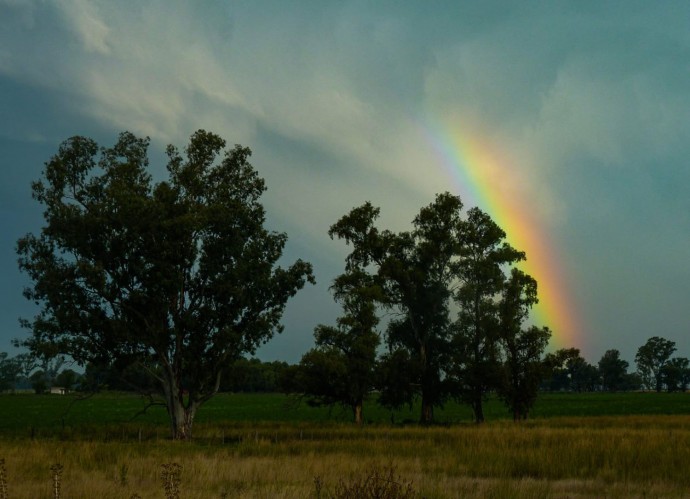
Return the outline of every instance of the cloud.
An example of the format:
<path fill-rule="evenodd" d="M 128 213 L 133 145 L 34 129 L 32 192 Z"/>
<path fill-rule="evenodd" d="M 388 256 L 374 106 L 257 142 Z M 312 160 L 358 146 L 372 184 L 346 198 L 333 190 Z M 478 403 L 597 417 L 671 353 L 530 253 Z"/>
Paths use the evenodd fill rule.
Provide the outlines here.
<path fill-rule="evenodd" d="M 107 55 L 110 51 L 107 40 L 110 31 L 105 22 L 100 16 L 94 4 L 86 0 L 73 0 L 55 3 L 62 14 L 65 24 L 71 27 L 71 30 L 78 40 L 86 52 L 93 52 Z"/>
<path fill-rule="evenodd" d="M 682 1 L 660 7 L 639 2 L 624 10 L 606 3 L 450 2 L 446 4 L 367 2 L 187 2 L 176 0 L 142 2 L 0 0 L 0 91 L 0 105 L 8 117 L 0 126 L 0 135 L 44 141 L 53 145 L 75 133 L 96 134 L 110 142 L 123 129 L 150 136 L 159 157 L 165 143 L 184 144 L 195 129 L 205 128 L 254 149 L 253 162 L 268 182 L 267 209 L 278 230 L 287 230 L 296 244 L 329 255 L 322 259 L 338 267 L 346 249 L 326 237 L 327 227 L 350 209 L 368 199 L 382 207 L 381 225 L 398 230 L 407 228 L 415 213 L 445 189 L 458 190 L 425 136 L 427 121 L 452 122 L 489 144 L 512 170 L 500 185 L 518 194 L 548 229 L 550 238 L 567 249 L 571 264 L 586 286 L 593 239 L 617 249 L 633 243 L 624 232 L 632 230 L 639 203 L 659 232 L 652 235 L 675 244 L 683 241 L 673 232 L 687 226 L 688 196 L 687 145 L 690 141 L 690 35 L 686 29 L 687 8 Z M 600 273 L 617 257 L 623 266 L 637 255 L 610 257 L 605 255 L 590 267 Z M 668 259 L 678 265 L 682 259 L 669 245 Z"/>

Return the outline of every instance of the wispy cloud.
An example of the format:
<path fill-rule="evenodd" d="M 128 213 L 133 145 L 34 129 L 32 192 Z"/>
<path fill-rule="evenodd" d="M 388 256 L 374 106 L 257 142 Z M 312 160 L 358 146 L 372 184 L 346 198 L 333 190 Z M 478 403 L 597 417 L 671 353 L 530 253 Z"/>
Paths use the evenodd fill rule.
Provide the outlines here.
<path fill-rule="evenodd" d="M 568 254 L 562 258 L 578 272 L 578 293 L 584 297 L 595 284 L 605 296 L 618 296 L 617 277 L 640 255 L 602 250 L 595 260 L 589 247 L 594 241 L 612 248 L 629 247 L 639 205 L 658 232 L 645 232 L 648 239 L 664 237 L 669 249 L 688 241 L 680 227 L 687 227 L 689 170 L 687 160 L 690 137 L 690 35 L 687 30 L 688 9 L 684 2 L 668 2 L 662 7 L 638 3 L 625 9 L 604 3 L 450 2 L 446 5 L 411 2 L 399 5 L 365 2 L 186 2 L 179 0 L 141 2 L 0 0 L 0 83 L 9 93 L 1 102 L 9 118 L 0 123 L 0 135 L 57 143 L 92 123 L 114 134 L 123 129 L 151 136 L 159 153 L 165 143 L 183 144 L 195 129 L 204 128 L 255 149 L 254 162 L 268 181 L 267 205 L 277 224 L 299 238 L 302 245 L 333 260 L 332 275 L 344 249 L 326 238 L 327 227 L 353 206 L 369 199 L 382 207 L 383 225 L 405 229 L 417 210 L 440 191 L 454 187 L 421 130 L 426 119 L 453 120 L 497 147 L 510 164 L 512 184 Z M 675 250 L 668 250 L 666 258 L 678 267 L 688 266 Z M 609 267 L 613 276 L 601 282 L 601 273 Z M 675 286 L 673 296 L 682 296 L 687 288 Z"/>

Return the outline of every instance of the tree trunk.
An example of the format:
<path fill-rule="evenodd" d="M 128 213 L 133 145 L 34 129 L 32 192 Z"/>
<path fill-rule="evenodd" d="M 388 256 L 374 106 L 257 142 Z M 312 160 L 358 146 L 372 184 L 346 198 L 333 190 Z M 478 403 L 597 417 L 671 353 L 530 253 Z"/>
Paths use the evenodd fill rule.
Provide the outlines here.
<path fill-rule="evenodd" d="M 362 426 L 363 422 L 363 404 L 362 400 L 358 400 L 353 406 L 353 410 L 355 423 L 359 426 Z"/>
<path fill-rule="evenodd" d="M 171 435 L 174 440 L 190 440 L 192 437 L 192 428 L 195 415 L 198 407 L 196 404 L 190 403 L 185 406 L 182 401 L 178 399 L 174 399 L 172 409 L 169 408 L 169 412 L 171 417 Z"/>
<path fill-rule="evenodd" d="M 192 436 L 192 428 L 196 412 L 200 404 L 195 401 L 190 399 L 185 403 L 183 390 L 180 387 L 172 372 L 168 372 L 163 382 L 163 388 L 167 410 L 170 418 L 171 428 L 171 436 L 173 440 L 190 440 Z"/>
<path fill-rule="evenodd" d="M 479 424 L 483 423 L 485 419 L 484 417 L 482 399 L 481 400 L 481 394 L 477 397 L 476 397 L 472 404 L 472 406 L 475 418 L 475 423 Z"/>
<path fill-rule="evenodd" d="M 421 416 L 420 420 L 421 424 L 428 425 L 433 423 L 433 404 L 429 401 L 427 396 L 423 392 L 422 397 L 422 401 Z"/>
<path fill-rule="evenodd" d="M 421 391 L 422 399 L 420 421 L 421 424 L 426 425 L 433 423 L 433 404 L 429 396 L 429 376 L 427 372 L 428 366 L 427 350 L 426 345 L 422 343 L 420 346 L 420 362 L 422 367 L 421 382 Z"/>

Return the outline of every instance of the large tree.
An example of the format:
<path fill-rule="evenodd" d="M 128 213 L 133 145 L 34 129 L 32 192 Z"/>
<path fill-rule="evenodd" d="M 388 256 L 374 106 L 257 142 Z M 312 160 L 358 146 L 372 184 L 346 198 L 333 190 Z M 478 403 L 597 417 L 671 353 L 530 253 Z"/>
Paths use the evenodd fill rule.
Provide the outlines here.
<path fill-rule="evenodd" d="M 458 241 L 459 259 L 454 267 L 456 277 L 459 281 L 454 297 L 459 309 L 453 341 L 455 355 L 453 373 L 457 383 L 459 397 L 472 407 L 476 423 L 484 422 L 483 401 L 487 393 L 496 387 L 499 381 L 497 342 L 499 338 L 499 302 L 497 298 L 503 290 L 505 279 L 505 269 L 515 263 L 525 259 L 525 253 L 517 250 L 506 242 L 506 234 L 486 213 L 477 208 L 471 208 L 467 214 L 467 218 L 462 224 Z"/>
<path fill-rule="evenodd" d="M 658 392 L 661 392 L 663 387 L 663 369 L 676 349 L 675 342 L 656 336 L 648 339 L 646 343 L 639 348 L 635 358 L 640 376 L 648 389 L 654 389 Z"/>
<path fill-rule="evenodd" d="M 387 341 L 392 358 L 407 358 L 414 367 L 414 379 L 410 379 L 421 395 L 421 423 L 433 422 L 433 409 L 447 398 L 448 392 L 444 377 L 444 366 L 448 353 L 448 342 L 450 335 L 449 306 L 455 278 L 453 262 L 457 254 L 460 237 L 462 204 L 459 198 L 448 193 L 437 195 L 435 202 L 421 209 L 414 220 L 412 230 L 398 233 L 378 230 L 375 225 L 380 210 L 367 203 L 354 209 L 331 227 L 329 234 L 346 240 L 353 248 L 345 263 L 348 269 L 356 268 L 369 269 L 382 290 L 381 304 L 393 313 L 387 332 Z M 397 392 L 412 395 L 411 389 Z"/>
<path fill-rule="evenodd" d="M 537 284 L 535 279 L 518 269 L 513 268 L 509 279 L 506 280 L 499 305 L 499 337 L 503 358 L 500 380 L 497 386 L 497 391 L 512 413 L 514 421 L 526 418 L 536 399 L 540 384 L 544 376 L 542 357 L 551 335 L 549 329 L 545 327 L 541 328 L 533 326 L 524 329 L 523 324 L 528 319 L 530 310 L 537 301 Z"/>
<path fill-rule="evenodd" d="M 469 209 L 464 217 L 460 198 L 443 192 L 429 205 L 422 208 L 412 223 L 412 230 L 403 232 L 380 231 L 375 225 L 379 210 L 368 203 L 353 210 L 331 227 L 330 234 L 346 240 L 353 248 L 347 259 L 347 268 L 359 268 L 368 270 L 382 290 L 381 304 L 392 313 L 386 333 L 388 352 L 382 357 L 381 401 L 393 407 L 406 403 L 416 390 L 421 397 L 421 423 L 433 422 L 433 409 L 454 394 L 472 406 L 477 421 L 484 421 L 482 402 L 488 390 L 495 389 L 499 375 L 497 350 L 499 324 L 497 297 L 503 289 L 506 268 L 525 257 L 523 253 L 514 249 L 505 240 L 506 235 L 487 214 L 476 208 Z M 402 373 L 404 377 L 391 384 L 391 374 Z M 404 369 L 398 369 L 393 363 L 405 362 Z M 459 309 L 456 322 L 451 319 L 451 314 Z"/>
<path fill-rule="evenodd" d="M 168 181 L 154 182 L 148 170 L 148 138 L 138 138 L 126 131 L 112 148 L 101 148 L 90 138 L 74 137 L 64 142 L 45 168 L 43 178 L 33 184 L 33 197 L 44 206 L 45 225 L 38 235 L 29 234 L 18 241 L 19 265 L 34 283 L 24 294 L 41 307 L 40 314 L 25 323 L 33 335 L 23 343 L 36 353 L 67 354 L 81 364 L 116 359 L 142 366 L 158 381 L 169 415 L 174 439 L 190 438 L 196 410 L 217 392 L 223 367 L 244 353 L 250 353 L 281 329 L 280 320 L 287 300 L 312 279 L 311 265 L 299 260 L 286 269 L 277 266 L 288 236 L 265 229 L 265 211 L 259 199 L 267 187 L 248 161 L 251 151 L 241 145 L 225 151 L 225 140 L 214 134 L 197 130 L 182 155 L 174 146 L 168 146 Z"/>

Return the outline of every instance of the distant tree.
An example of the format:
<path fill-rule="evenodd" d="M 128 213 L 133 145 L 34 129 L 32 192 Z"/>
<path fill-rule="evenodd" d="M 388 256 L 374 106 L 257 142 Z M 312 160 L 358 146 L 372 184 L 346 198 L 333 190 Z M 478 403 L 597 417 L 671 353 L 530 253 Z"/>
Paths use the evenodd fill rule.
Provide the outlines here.
<path fill-rule="evenodd" d="M 48 387 L 54 386 L 57 377 L 61 369 L 67 361 L 64 355 L 58 355 L 54 356 L 44 356 L 39 362 L 39 366 L 44 375 L 45 380 Z"/>
<path fill-rule="evenodd" d="M 28 380 L 30 375 L 38 365 L 38 359 L 33 355 L 29 352 L 24 352 L 19 354 L 14 357 L 14 362 L 16 363 L 18 370 L 18 376 L 22 379 Z"/>
<path fill-rule="evenodd" d="M 411 409 L 418 388 L 416 384 L 421 377 L 418 359 L 412 356 L 408 349 L 392 346 L 387 351 L 381 355 L 378 362 L 376 382 L 379 393 L 378 403 L 392 411 L 399 409 L 406 405 Z"/>
<path fill-rule="evenodd" d="M 24 324 L 33 334 L 24 344 L 34 353 L 68 354 L 80 364 L 119 360 L 125 365 L 137 364 L 156 380 L 170 419 L 172 435 L 176 440 L 190 438 L 193 421 L 199 407 L 217 392 L 224 366 L 244 353 L 250 353 L 281 330 L 280 319 L 287 300 L 312 279 L 311 265 L 299 260 L 287 269 L 277 267 L 288 236 L 265 230 L 265 211 L 259 199 L 267 187 L 248 161 L 251 151 L 238 145 L 221 155 L 226 142 L 216 135 L 201 130 L 192 135 L 183 157 L 175 147 L 168 146 L 168 180 L 154 183 L 148 169 L 148 140 L 124 132 L 113 148 L 100 148 L 93 140 L 76 136 L 61 145 L 57 154 L 46 164 L 43 179 L 33 184 L 33 197 L 43 205 L 46 225 L 39 235 L 28 234 L 17 242 L 21 270 L 27 273 L 34 285 L 25 292 L 27 298 L 42 305 L 39 315 Z"/>
<path fill-rule="evenodd" d="M 503 356 L 500 382 L 497 387 L 498 394 L 504 401 L 512 413 L 514 421 L 527 418 L 529 411 L 536 400 L 540 384 L 544 375 L 542 356 L 552 333 L 547 329 L 534 326 L 524 329 L 523 324 L 528 318 L 530 309 L 537 303 L 537 283 L 532 277 L 514 268 L 509 279 L 505 283 L 499 307 L 500 331 L 499 335 Z"/>
<path fill-rule="evenodd" d="M 72 390 L 78 381 L 79 377 L 78 373 L 71 369 L 63 369 L 57 376 L 54 381 L 55 386 L 64 387 L 67 391 Z"/>
<path fill-rule="evenodd" d="M 581 361 L 575 360 L 581 357 L 579 348 L 563 348 L 547 354 L 544 358 L 543 364 L 545 369 L 545 389 L 552 391 L 569 391 L 573 389 L 571 378 L 572 373 L 570 367 L 575 363 L 580 364 Z"/>
<path fill-rule="evenodd" d="M 635 372 L 628 372 L 624 378 L 624 382 L 622 390 L 625 391 L 634 391 L 642 389 L 643 383 L 642 379 L 639 374 L 640 373 Z"/>
<path fill-rule="evenodd" d="M 284 371 L 288 368 L 288 363 L 279 361 L 269 362 L 263 362 L 256 358 L 240 358 L 231 364 L 224 372 L 221 384 L 220 391 L 241 392 L 246 392 L 250 393 L 259 392 L 267 393 L 278 392 L 281 390 L 280 381 Z"/>
<path fill-rule="evenodd" d="M 676 357 L 671 359 L 661 367 L 661 374 L 664 384 L 668 392 L 686 391 L 689 383 L 690 383 L 690 361 L 686 358 L 680 357 Z"/>
<path fill-rule="evenodd" d="M 663 368 L 669 360 L 676 349 L 675 342 L 656 336 L 654 336 L 639 348 L 635 358 L 638 368 L 638 372 L 642 378 L 644 383 L 648 389 L 654 389 L 658 392 L 661 392 L 663 387 Z"/>
<path fill-rule="evenodd" d="M 567 369 L 570 381 L 571 390 L 578 392 L 588 392 L 595 391 L 601 382 L 598 369 L 594 366 L 590 364 L 582 357 L 579 356 L 569 360 L 567 364 Z"/>
<path fill-rule="evenodd" d="M 18 377 L 21 371 L 21 366 L 16 358 L 10 358 L 6 352 L 0 352 L 0 391 L 4 391 L 14 389 Z"/>
<path fill-rule="evenodd" d="M 48 383 L 45 372 L 42 370 L 38 370 L 33 372 L 29 378 L 32 387 L 36 394 L 41 394 L 45 393 L 49 386 Z"/>
<path fill-rule="evenodd" d="M 620 358 L 620 352 L 614 348 L 606 351 L 600 360 L 598 364 L 599 373 L 603 389 L 609 391 L 620 391 L 625 389 L 627 372 L 629 366 L 628 362 Z"/>
<path fill-rule="evenodd" d="M 337 326 L 318 325 L 315 330 L 316 347 L 305 354 L 300 363 L 300 379 L 305 393 L 309 396 L 309 403 L 316 405 L 329 405 L 338 403 L 351 408 L 355 422 L 360 425 L 363 423 L 363 402 L 374 387 L 375 377 L 376 351 L 380 341 L 376 328 L 379 320 L 376 313 L 376 302 L 381 300 L 380 289 L 374 282 L 374 278 L 359 268 L 351 269 L 338 277 L 331 288 L 337 301 L 343 306 L 344 314 L 337 321 Z"/>
<path fill-rule="evenodd" d="M 158 382 L 140 362 L 133 362 L 129 359 L 120 358 L 112 361 L 105 361 L 97 363 L 91 362 L 86 364 L 83 375 L 79 376 L 79 383 L 78 390 L 86 392 L 97 392 L 103 390 L 135 392 L 152 397 L 160 390 Z"/>

